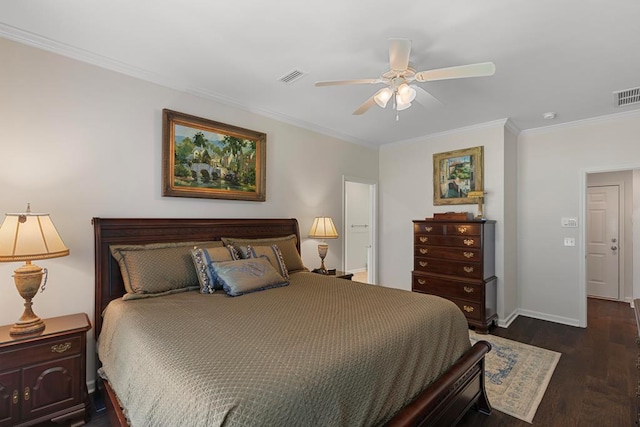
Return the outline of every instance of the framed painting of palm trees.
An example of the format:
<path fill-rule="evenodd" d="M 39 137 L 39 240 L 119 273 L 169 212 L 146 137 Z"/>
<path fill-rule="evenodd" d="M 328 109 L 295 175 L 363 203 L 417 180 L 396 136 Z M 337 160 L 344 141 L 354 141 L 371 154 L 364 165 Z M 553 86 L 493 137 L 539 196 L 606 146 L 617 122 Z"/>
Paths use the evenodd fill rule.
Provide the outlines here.
<path fill-rule="evenodd" d="M 474 204 L 477 203 L 477 198 L 468 197 L 469 192 L 483 190 L 483 146 L 469 148 L 441 153 L 437 153 L 433 155 L 433 165 L 434 205 Z"/>
<path fill-rule="evenodd" d="M 266 201 L 266 134 L 170 110 L 163 109 L 163 196 L 225 199 L 255 201 Z"/>

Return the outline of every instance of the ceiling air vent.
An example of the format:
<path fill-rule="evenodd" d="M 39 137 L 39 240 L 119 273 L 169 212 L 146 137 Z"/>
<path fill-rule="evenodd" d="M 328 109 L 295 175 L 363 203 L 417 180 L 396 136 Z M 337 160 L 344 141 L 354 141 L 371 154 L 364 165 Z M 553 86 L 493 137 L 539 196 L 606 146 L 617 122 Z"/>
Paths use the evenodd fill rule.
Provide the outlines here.
<path fill-rule="evenodd" d="M 297 70 L 293 70 L 279 79 L 282 83 L 290 84 L 298 80 L 304 76 L 305 74 L 301 71 Z"/>
<path fill-rule="evenodd" d="M 613 92 L 614 98 L 614 107 L 622 107 L 640 103 L 640 87 L 639 87 L 618 91 Z"/>

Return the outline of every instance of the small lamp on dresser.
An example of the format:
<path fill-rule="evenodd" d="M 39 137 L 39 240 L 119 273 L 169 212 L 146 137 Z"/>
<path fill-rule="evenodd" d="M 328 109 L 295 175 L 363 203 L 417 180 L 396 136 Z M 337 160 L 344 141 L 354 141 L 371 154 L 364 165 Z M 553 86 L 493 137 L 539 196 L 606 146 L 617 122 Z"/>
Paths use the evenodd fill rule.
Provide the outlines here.
<path fill-rule="evenodd" d="M 321 265 L 319 269 L 313 270 L 318 273 L 327 274 L 328 272 L 325 266 L 324 261 L 328 251 L 328 244 L 324 242 L 324 239 L 333 239 L 338 238 L 338 233 L 332 220 L 330 217 L 316 217 L 309 233 L 309 237 L 323 240 L 318 245 L 318 251 L 321 261 Z"/>
<path fill-rule="evenodd" d="M 14 271 L 14 279 L 17 290 L 25 301 L 23 314 L 10 330 L 10 335 L 23 335 L 40 333 L 45 327 L 45 323 L 32 311 L 32 300 L 37 293 L 42 282 L 42 290 L 44 291 L 47 279 L 47 269 L 31 263 L 31 261 L 65 256 L 69 254 L 69 250 L 64 244 L 48 214 L 38 213 L 32 213 L 28 204 L 27 211 L 23 213 L 7 213 L 0 229 L 0 262 L 12 262 L 25 261 L 25 264 Z"/>

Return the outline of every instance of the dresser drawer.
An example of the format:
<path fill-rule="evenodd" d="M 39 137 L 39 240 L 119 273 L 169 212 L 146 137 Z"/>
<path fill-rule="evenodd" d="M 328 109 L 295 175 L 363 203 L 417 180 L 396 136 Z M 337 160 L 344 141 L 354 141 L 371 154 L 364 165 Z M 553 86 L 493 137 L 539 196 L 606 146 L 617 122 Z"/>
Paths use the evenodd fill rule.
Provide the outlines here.
<path fill-rule="evenodd" d="M 446 234 L 451 236 L 456 235 L 460 235 L 477 236 L 481 235 L 481 225 L 477 224 L 447 224 L 445 230 Z"/>
<path fill-rule="evenodd" d="M 413 275 L 412 290 L 441 296 L 447 298 L 457 298 L 479 303 L 483 303 L 483 285 L 479 284 L 473 284 L 448 280 L 440 278 L 425 276 Z"/>
<path fill-rule="evenodd" d="M 436 258 L 448 260 L 475 261 L 480 261 L 481 257 L 481 251 L 477 249 L 450 247 L 443 247 L 420 245 L 415 245 L 414 252 L 414 257 L 423 257 Z"/>
<path fill-rule="evenodd" d="M 24 366 L 32 363 L 43 362 L 82 353 L 82 339 L 80 335 L 70 336 L 45 341 L 18 349 L 6 351 L 0 354 L 0 366 L 9 368 L 17 366 Z"/>
<path fill-rule="evenodd" d="M 414 245 L 426 245 L 445 246 L 456 247 L 477 248 L 481 248 L 481 240 L 479 236 L 457 236 L 435 235 L 416 234 L 414 241 Z"/>
<path fill-rule="evenodd" d="M 426 223 L 414 223 L 414 233 L 429 235 L 441 235 L 446 234 L 446 225 L 442 224 Z"/>
<path fill-rule="evenodd" d="M 472 302 L 448 298 L 453 302 L 461 309 L 464 314 L 468 319 L 477 320 L 483 320 L 483 316 L 482 309 L 483 307 L 481 303 Z"/>
<path fill-rule="evenodd" d="M 475 279 L 482 279 L 482 267 L 480 263 L 459 261 L 453 261 L 431 258 L 419 257 L 415 257 L 414 270 L 423 272 L 440 274 Z"/>

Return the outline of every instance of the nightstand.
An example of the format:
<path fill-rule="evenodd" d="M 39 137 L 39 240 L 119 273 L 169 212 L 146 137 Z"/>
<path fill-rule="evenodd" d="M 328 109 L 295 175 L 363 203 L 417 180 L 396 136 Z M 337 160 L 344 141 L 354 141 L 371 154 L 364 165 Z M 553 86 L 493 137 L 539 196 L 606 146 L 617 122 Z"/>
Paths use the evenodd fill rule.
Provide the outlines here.
<path fill-rule="evenodd" d="M 327 276 L 334 277 L 347 280 L 352 280 L 353 274 L 354 273 L 349 273 L 341 271 L 334 270 L 330 270 L 329 269 L 330 273 L 326 274 Z M 319 274 L 324 274 L 317 271 L 313 270 L 312 272 Z"/>
<path fill-rule="evenodd" d="M 80 425 L 89 420 L 89 403 L 86 382 L 86 333 L 91 327 L 88 317 L 82 313 L 46 319 L 44 319 L 45 329 L 41 334 L 34 336 L 14 337 L 9 334 L 10 325 L 0 327 L 0 427 L 19 425 L 31 425 L 45 421 L 64 422 L 74 421 L 70 425 Z"/>

